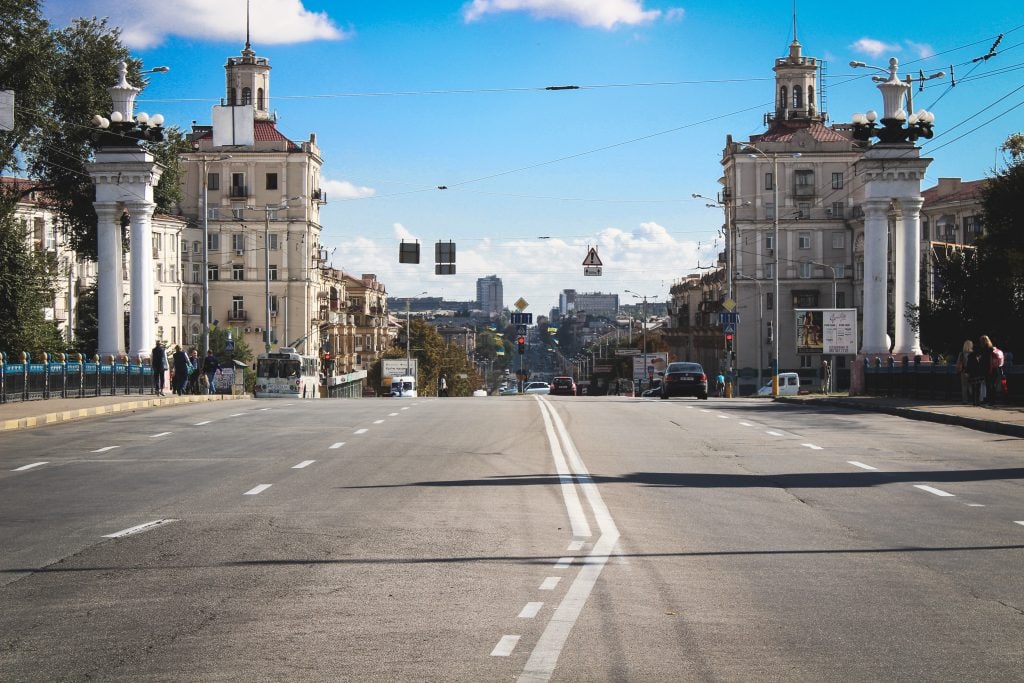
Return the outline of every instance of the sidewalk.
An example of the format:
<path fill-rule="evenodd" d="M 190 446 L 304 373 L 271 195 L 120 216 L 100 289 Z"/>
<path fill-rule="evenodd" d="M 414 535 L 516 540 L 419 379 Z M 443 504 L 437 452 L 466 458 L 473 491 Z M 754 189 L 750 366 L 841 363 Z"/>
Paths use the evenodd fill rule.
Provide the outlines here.
<path fill-rule="evenodd" d="M 792 404 L 838 407 L 864 411 L 881 412 L 905 418 L 959 426 L 986 432 L 1024 438 L 1024 406 L 997 404 L 993 406 L 976 406 L 944 401 L 864 396 L 826 396 L 819 394 L 808 394 L 794 397 L 781 397 L 774 400 Z"/>
<path fill-rule="evenodd" d="M 250 395 L 195 395 L 177 396 L 172 394 L 162 397 L 151 395 L 123 395 L 65 399 L 61 398 L 0 404 L 0 432 L 18 429 L 22 429 L 110 414 L 129 412 L 144 409 L 213 401 L 251 399 Z"/>

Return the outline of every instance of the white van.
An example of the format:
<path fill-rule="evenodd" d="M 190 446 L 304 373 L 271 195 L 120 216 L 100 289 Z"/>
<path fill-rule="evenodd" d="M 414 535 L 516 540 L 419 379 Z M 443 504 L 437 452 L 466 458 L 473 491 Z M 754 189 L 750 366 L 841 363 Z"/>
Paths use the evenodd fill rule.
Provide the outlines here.
<path fill-rule="evenodd" d="M 417 397 L 416 384 L 416 378 L 411 376 L 392 377 L 391 392 L 391 397 Z"/>
<path fill-rule="evenodd" d="M 789 372 L 779 373 L 779 396 L 794 396 L 799 394 L 800 386 L 800 378 L 798 373 Z M 772 396 L 772 382 L 770 381 L 758 390 L 758 396 Z"/>

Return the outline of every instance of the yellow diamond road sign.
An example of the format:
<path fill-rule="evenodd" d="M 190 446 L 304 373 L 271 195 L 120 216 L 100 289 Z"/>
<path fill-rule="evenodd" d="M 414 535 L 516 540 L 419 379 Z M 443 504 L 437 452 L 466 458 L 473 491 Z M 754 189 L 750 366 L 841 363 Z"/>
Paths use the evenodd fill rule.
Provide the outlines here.
<path fill-rule="evenodd" d="M 730 298 L 725 301 L 722 305 L 727 311 L 732 312 L 736 306 L 736 302 Z"/>
<path fill-rule="evenodd" d="M 527 301 L 521 297 L 515 302 L 514 306 L 521 312 L 529 305 Z"/>

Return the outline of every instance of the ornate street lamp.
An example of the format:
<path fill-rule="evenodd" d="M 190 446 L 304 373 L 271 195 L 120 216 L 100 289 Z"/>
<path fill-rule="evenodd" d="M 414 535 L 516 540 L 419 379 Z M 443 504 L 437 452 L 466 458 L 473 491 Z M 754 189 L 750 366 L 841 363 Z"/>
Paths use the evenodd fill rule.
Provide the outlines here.
<path fill-rule="evenodd" d="M 852 117 L 854 139 L 866 141 L 876 137 L 881 143 L 893 143 L 914 142 L 920 138 L 930 139 L 933 135 L 934 114 L 923 109 L 909 115 L 903 107 L 904 98 L 908 96 L 913 78 L 909 75 L 905 82 L 900 80 L 898 74 L 898 59 L 894 57 L 889 60 L 889 68 L 885 69 L 857 61 L 849 62 L 852 68 L 867 68 L 888 74 L 888 78 L 873 75 L 872 80 L 878 83 L 883 96 L 884 112 L 880 121 L 882 128 L 877 127 L 878 115 L 873 109 L 865 113 L 855 113 Z M 931 75 L 918 77 L 922 81 L 944 77 L 945 73 L 941 71 Z"/>

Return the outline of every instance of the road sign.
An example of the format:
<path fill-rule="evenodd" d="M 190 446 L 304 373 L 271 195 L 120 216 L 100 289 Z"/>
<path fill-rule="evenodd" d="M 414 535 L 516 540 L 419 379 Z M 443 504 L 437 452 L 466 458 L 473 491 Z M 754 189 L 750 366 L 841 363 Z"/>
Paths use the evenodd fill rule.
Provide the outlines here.
<path fill-rule="evenodd" d="M 738 313 L 732 312 L 724 311 L 719 313 L 719 320 L 722 325 L 729 324 L 734 325 L 740 323 L 740 317 Z"/>
<path fill-rule="evenodd" d="M 602 276 L 602 270 L 601 266 L 584 266 L 584 276 Z"/>
<path fill-rule="evenodd" d="M 598 255 L 595 247 L 591 247 L 589 251 L 582 264 L 582 265 L 587 266 L 602 266 L 603 264 Z"/>
<path fill-rule="evenodd" d="M 723 325 L 723 332 L 727 334 L 735 333 L 735 324 L 728 323 Z"/>
<path fill-rule="evenodd" d="M 736 302 L 733 299 L 729 298 L 723 302 L 722 306 L 729 312 L 733 312 L 736 306 Z"/>
<path fill-rule="evenodd" d="M 533 318 L 532 313 L 526 313 L 520 312 L 511 314 L 511 324 L 516 325 L 529 325 L 533 324 Z"/>
<path fill-rule="evenodd" d="M 525 336 L 527 333 L 527 325 L 523 324 L 519 325 L 517 325 L 517 332 L 516 332 L 518 336 Z"/>
<path fill-rule="evenodd" d="M 622 349 L 615 349 L 615 355 L 620 356 L 634 356 L 640 354 L 640 350 L 631 348 L 626 348 Z"/>
<path fill-rule="evenodd" d="M 521 297 L 513 304 L 521 313 L 529 305 L 527 301 Z"/>

